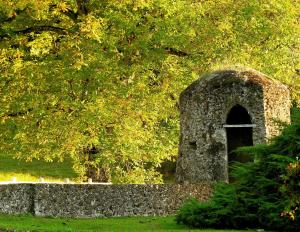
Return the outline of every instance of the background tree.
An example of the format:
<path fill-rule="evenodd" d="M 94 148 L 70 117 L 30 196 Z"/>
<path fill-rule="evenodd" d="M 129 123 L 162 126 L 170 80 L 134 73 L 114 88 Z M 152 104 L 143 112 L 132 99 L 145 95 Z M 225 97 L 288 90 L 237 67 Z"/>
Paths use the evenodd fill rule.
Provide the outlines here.
<path fill-rule="evenodd" d="M 164 160 L 175 160 L 177 152 L 178 128 L 178 107 L 177 100 L 180 92 L 204 71 L 237 63 L 255 68 L 272 76 L 294 87 L 294 97 L 298 92 L 300 68 L 299 57 L 300 32 L 299 15 L 299 0 L 261 0 L 255 1 L 237 0 L 208 1 L 178 0 L 139 0 L 133 1 L 60 0 L 2 0 L 0 4 L 0 131 L 0 141 L 2 151 L 13 153 L 19 158 L 30 160 L 35 158 L 49 161 L 71 157 L 74 163 L 74 168 L 82 177 L 86 176 L 88 168 L 91 175 L 102 181 L 109 180 L 116 182 L 162 182 L 161 176 L 157 169 Z"/>

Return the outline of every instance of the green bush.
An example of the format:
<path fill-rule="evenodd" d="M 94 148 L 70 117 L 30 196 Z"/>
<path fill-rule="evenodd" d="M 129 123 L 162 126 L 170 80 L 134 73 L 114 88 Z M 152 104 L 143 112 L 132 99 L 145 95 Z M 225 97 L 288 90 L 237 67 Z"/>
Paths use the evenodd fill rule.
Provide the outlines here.
<path fill-rule="evenodd" d="M 261 228 L 270 230 L 289 231 L 299 231 L 300 225 L 300 164 L 298 160 L 300 156 L 300 111 L 296 108 L 293 113 L 292 124 L 284 129 L 281 135 L 273 139 L 271 143 L 267 145 L 259 145 L 252 147 L 239 148 L 237 152 L 248 153 L 255 157 L 254 162 L 248 163 L 240 163 L 236 162 L 233 167 L 232 175 L 235 181 L 229 184 L 219 183 L 215 185 L 214 195 L 209 202 L 201 203 L 194 199 L 189 201 L 182 206 L 176 218 L 177 222 L 200 228 Z"/>

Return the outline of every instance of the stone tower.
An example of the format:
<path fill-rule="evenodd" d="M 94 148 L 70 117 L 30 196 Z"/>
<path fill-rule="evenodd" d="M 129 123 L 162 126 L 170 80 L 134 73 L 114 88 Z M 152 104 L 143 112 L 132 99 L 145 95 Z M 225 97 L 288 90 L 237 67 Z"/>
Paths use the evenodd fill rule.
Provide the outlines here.
<path fill-rule="evenodd" d="M 183 91 L 180 97 L 180 134 L 179 155 L 176 168 L 176 181 L 180 183 L 196 183 L 202 181 L 228 181 L 228 162 L 237 160 L 242 162 L 250 158 L 237 157 L 232 151 L 238 147 L 253 145 L 264 143 L 270 138 L 278 134 L 280 130 L 278 122 L 290 123 L 290 94 L 288 88 L 279 82 L 268 77 L 254 70 L 248 69 L 246 70 L 227 70 L 214 72 L 203 76 L 191 84 L 187 89 Z"/>

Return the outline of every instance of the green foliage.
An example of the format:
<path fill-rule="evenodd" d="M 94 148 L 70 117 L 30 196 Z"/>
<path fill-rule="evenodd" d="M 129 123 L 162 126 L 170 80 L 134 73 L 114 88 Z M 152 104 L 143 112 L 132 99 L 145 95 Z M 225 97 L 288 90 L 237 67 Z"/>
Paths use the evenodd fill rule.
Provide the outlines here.
<path fill-rule="evenodd" d="M 300 111 L 296 110 L 293 114 L 293 123 L 285 128 L 280 136 L 276 137 L 269 145 L 260 145 L 252 147 L 246 147 L 238 150 L 242 153 L 248 153 L 255 156 L 255 162 L 247 163 L 235 163 L 232 174 L 236 181 L 230 184 L 220 183 L 216 185 L 214 195 L 210 201 L 206 203 L 200 203 L 194 200 L 189 202 L 184 205 L 177 216 L 177 221 L 191 226 L 203 228 L 262 228 L 270 230 L 287 231 L 295 231 L 300 228 L 299 195 L 300 178 L 299 177 L 300 171 L 298 158 L 300 153 Z"/>
<path fill-rule="evenodd" d="M 293 0 L 252 1 L 240 0 L 205 1 L 161 0 L 105 0 L 101 1 L 91 0 L 20 0 L 16 1 L 1 0 L 0 7 L 0 147 L 4 153 L 13 153 L 17 158 L 29 160 L 36 158 L 48 161 L 70 157 L 73 161 L 76 172 L 84 179 L 87 174 L 87 169 L 94 169 L 94 174 L 104 181 L 140 183 L 162 181 L 158 168 L 164 160 L 175 160 L 177 152 L 178 130 L 178 97 L 180 92 L 204 71 L 226 65 L 239 64 L 255 68 L 278 79 L 295 88 L 294 97 L 299 90 L 299 50 L 300 46 L 299 1 Z"/>

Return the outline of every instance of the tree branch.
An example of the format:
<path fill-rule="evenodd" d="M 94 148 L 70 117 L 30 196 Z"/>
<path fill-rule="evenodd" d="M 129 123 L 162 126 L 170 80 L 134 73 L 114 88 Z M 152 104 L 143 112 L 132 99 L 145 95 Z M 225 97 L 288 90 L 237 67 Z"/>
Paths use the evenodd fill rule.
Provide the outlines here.
<path fill-rule="evenodd" d="M 23 111 L 15 112 L 8 113 L 1 116 L 1 118 L 8 117 L 16 117 L 23 116 L 27 114 L 32 111 L 33 111 L 33 108 L 29 108 L 29 109 Z"/>
<path fill-rule="evenodd" d="M 0 29 L 0 39 L 9 38 L 13 37 L 13 35 L 20 34 L 28 34 L 32 32 L 36 32 L 37 33 L 47 31 L 51 31 L 56 32 L 56 33 L 65 35 L 69 33 L 68 32 L 67 29 L 62 28 L 53 26 L 43 25 L 41 26 L 37 26 L 29 27 L 25 29 L 13 31 L 6 31 L 1 28 Z"/>
<path fill-rule="evenodd" d="M 86 15 L 88 14 L 88 10 L 86 6 L 86 2 L 87 4 L 88 0 L 76 0 L 78 12 L 79 15 Z"/>
<path fill-rule="evenodd" d="M 177 48 L 166 47 L 165 50 L 168 54 L 179 56 L 181 57 L 188 56 L 189 54 L 183 51 L 176 49 Z"/>
<path fill-rule="evenodd" d="M 16 31 L 15 32 L 15 33 L 20 34 L 25 34 L 33 32 L 40 32 L 47 31 L 51 31 L 61 34 L 67 34 L 67 29 L 62 28 L 53 26 L 44 25 L 42 26 L 36 26 L 27 28 L 22 30 Z"/>

